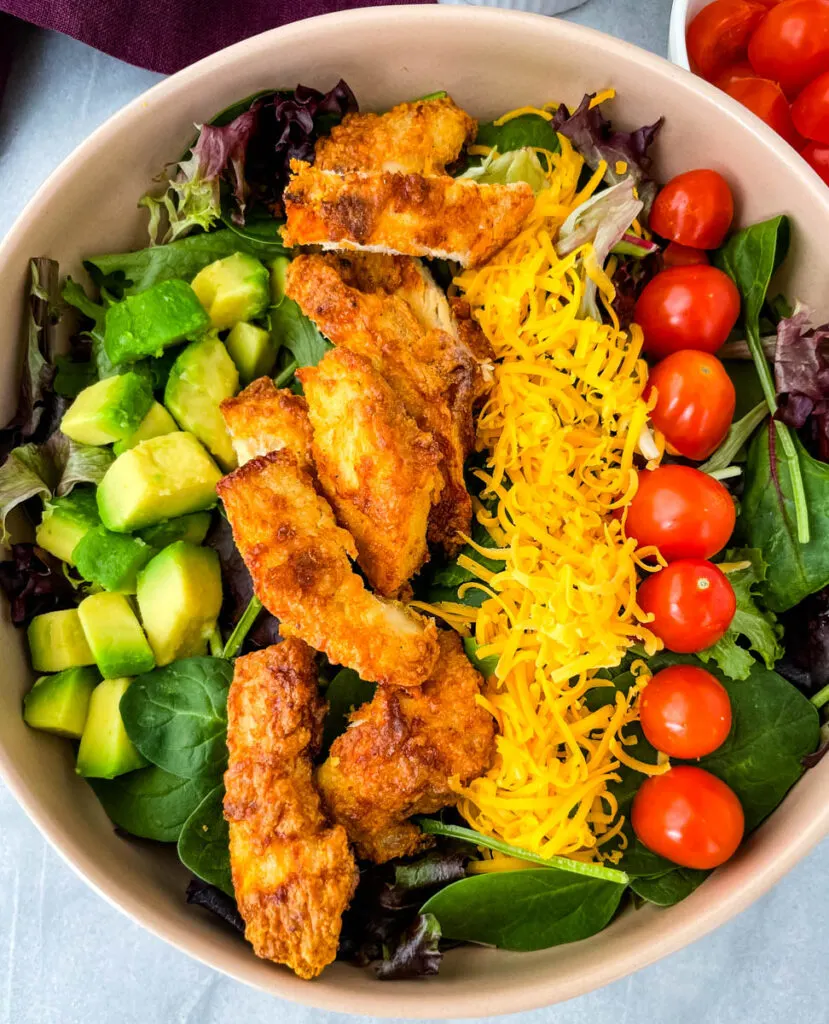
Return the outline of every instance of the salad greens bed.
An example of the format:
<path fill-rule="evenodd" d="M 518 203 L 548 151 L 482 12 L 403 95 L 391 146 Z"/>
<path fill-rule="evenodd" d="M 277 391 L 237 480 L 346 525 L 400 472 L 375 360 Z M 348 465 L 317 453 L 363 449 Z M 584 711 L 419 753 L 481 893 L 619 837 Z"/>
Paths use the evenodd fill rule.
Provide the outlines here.
<path fill-rule="evenodd" d="M 292 158 L 313 159 L 314 141 L 358 104 L 343 81 L 327 94 L 300 86 L 294 92 L 265 92 L 241 101 L 203 127 L 160 194 L 145 196 L 152 245 L 136 252 L 90 256 L 84 265 L 97 294 L 93 297 L 47 258 L 32 259 L 27 344 L 19 407 L 0 437 L 0 523 L 5 539 L 34 527 L 37 540 L 13 543 L 0 575 L 15 625 L 27 628 L 38 682 L 26 699 L 24 716 L 31 725 L 80 741 L 78 764 L 114 824 L 126 835 L 173 845 L 193 878 L 186 897 L 243 930 L 233 898 L 221 777 L 226 766 L 227 695 L 235 656 L 278 641 L 278 622 L 261 607 L 213 492 L 217 471 L 196 502 L 168 513 L 158 494 L 124 508 L 103 483 L 135 450 L 182 427 L 230 469 L 217 403 L 263 373 L 296 389 L 295 369 L 317 363 L 330 345 L 281 289 L 288 253 L 279 234 L 282 192 Z M 649 660 L 650 669 L 702 661 L 727 688 L 734 721 L 726 743 L 699 763 L 734 789 L 745 811 L 747 830 L 756 829 L 821 753 L 819 711 L 829 697 L 829 326 L 811 327 L 809 312 L 769 293 L 773 276 L 789 250 L 790 226 L 783 216 L 736 233 L 715 256 L 742 295 L 744 336 L 727 345 L 739 412 L 724 443 L 701 469 L 727 481 L 741 508 L 734 543 L 722 560 L 744 566 L 730 575 L 738 610 L 726 637 L 696 657 L 662 653 Z M 533 950 L 585 938 L 601 930 L 627 902 L 673 906 L 700 886 L 708 873 L 678 867 L 643 847 L 626 821 L 615 868 L 558 858 L 547 861 L 471 831 L 451 813 L 419 822 L 438 842 L 425 856 L 380 866 L 362 865 L 358 891 L 344 921 L 339 957 L 374 968 L 384 980 L 435 974 L 447 942 L 482 942 L 513 950 Z M 538 180 L 531 146 L 558 149 L 557 130 L 567 137 L 593 170 L 607 160 L 606 189 L 575 229 L 590 232 L 590 217 L 612 215 L 631 179 L 647 208 L 656 194 L 648 152 L 662 122 L 631 132 L 615 131 L 587 96 L 575 112 L 560 108 L 552 122 L 530 114 L 480 128 L 477 142 L 498 147 L 497 160 L 472 159 L 457 171 L 482 180 Z M 662 265 L 658 245 L 627 235 L 615 248 L 616 313 L 628 323 L 637 295 Z M 354 671 L 319 665 L 329 705 L 322 754 L 345 728 L 348 713 L 375 693 Z M 457 592 L 473 575 L 458 562 L 436 555 L 414 583 L 424 600 L 480 603 L 481 591 Z M 177 331 L 154 304 L 162 286 L 171 292 L 191 281 L 212 319 L 210 331 Z M 114 363 L 106 323 L 136 315 L 135 299 L 163 337 L 156 353 L 133 351 Z M 634 652 L 588 695 L 593 710 L 632 686 Z M 622 765 L 612 790 L 625 817 L 643 776 Z M 526 870 L 487 872 L 485 848 L 534 864 Z M 57 324 L 73 307 L 81 327 L 61 351 Z M 632 756 L 654 764 L 657 754 L 636 726 Z M 223 320 L 217 309 L 234 287 L 246 301 Z M 108 381 L 105 401 L 88 407 L 71 402 Z M 484 674 L 495 670 L 467 638 L 466 653 Z M 472 539 L 484 548 L 495 543 L 476 522 Z M 103 626 L 90 601 L 103 597 L 107 602 Z M 435 265 L 437 279 L 451 279 L 451 270 Z"/>

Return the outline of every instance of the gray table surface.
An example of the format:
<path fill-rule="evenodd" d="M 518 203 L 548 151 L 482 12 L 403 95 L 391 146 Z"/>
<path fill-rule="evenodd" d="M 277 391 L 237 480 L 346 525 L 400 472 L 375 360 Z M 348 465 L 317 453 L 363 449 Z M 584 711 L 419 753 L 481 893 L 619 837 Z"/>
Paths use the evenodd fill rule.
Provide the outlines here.
<path fill-rule="evenodd" d="M 272 1020 L 342 1024 L 356 1018 L 310 1010 L 264 996 L 199 965 L 137 927 L 91 892 L 47 845 L 0 782 L 0 1024 L 208 1024 Z M 583 1021 L 599 1024 L 651 1021 L 657 1024 L 779 1024 L 820 1024 L 829 1020 L 825 990 L 825 946 L 829 916 L 829 844 L 824 843 L 753 907 L 709 937 L 631 977 L 558 1007 L 509 1017 L 516 1024 L 573 1024 Z M 25 29 L 16 43 L 15 57 L 0 114 L 0 234 L 5 232 L 46 175 L 103 120 L 158 79 L 158 75 L 128 66 L 56 34 Z M 666 52 L 669 0 L 591 0 L 567 16 L 662 53 Z"/>

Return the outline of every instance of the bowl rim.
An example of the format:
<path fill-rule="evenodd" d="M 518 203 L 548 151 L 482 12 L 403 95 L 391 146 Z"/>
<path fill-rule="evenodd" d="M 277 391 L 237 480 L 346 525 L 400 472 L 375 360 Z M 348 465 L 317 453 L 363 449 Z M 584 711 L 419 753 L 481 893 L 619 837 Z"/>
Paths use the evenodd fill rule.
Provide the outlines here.
<path fill-rule="evenodd" d="M 690 70 L 690 64 L 687 50 L 686 37 L 689 9 L 689 0 L 673 0 L 669 24 L 668 47 L 668 59 L 673 63 L 686 70 Z"/>
<path fill-rule="evenodd" d="M 35 791 L 0 745 L 0 776 L 31 820 L 62 859 L 96 893 L 143 928 L 206 966 L 269 994 L 319 1009 L 399 1019 L 402 1008 L 408 1018 L 439 1019 L 449 1016 L 486 1017 L 546 1007 L 602 987 L 690 944 L 740 912 L 769 889 L 829 831 L 829 802 L 818 813 L 800 814 L 794 836 L 740 886 L 732 886 L 730 892 L 695 917 L 676 923 L 653 924 L 646 937 L 605 961 L 597 956 L 567 980 L 539 977 L 530 985 L 523 984 L 450 998 L 437 980 L 418 984 L 416 999 L 408 1000 L 397 987 L 375 984 L 368 991 L 341 993 L 338 987 L 307 984 L 281 968 L 265 976 L 251 969 L 217 961 L 194 933 L 173 923 L 158 921 L 150 904 L 125 888 L 103 868 L 90 847 L 51 822 Z M 294 22 L 251 37 L 211 55 L 152 86 L 106 120 L 58 165 L 29 200 L 0 244 L 0 268 L 31 215 L 62 189 L 79 164 L 106 142 L 118 122 L 144 111 L 147 117 L 155 104 L 174 97 L 211 72 L 244 59 L 249 53 L 267 49 L 274 38 L 304 42 L 316 25 L 361 24 L 367 32 L 381 25 L 415 30 L 425 17 L 461 31 L 471 18 L 490 23 L 494 35 L 505 22 L 524 23 L 528 31 L 549 33 L 551 42 L 578 45 L 585 41 L 602 44 L 610 65 L 614 56 L 633 58 L 647 71 L 682 83 L 710 100 L 777 152 L 818 205 L 825 205 L 829 217 L 829 192 L 816 173 L 766 125 L 711 85 L 650 52 L 591 28 L 531 13 L 483 7 L 421 4 L 352 9 Z M 255 957 L 250 956 L 251 967 L 258 965 Z M 760 837 L 765 826 L 753 834 Z"/>

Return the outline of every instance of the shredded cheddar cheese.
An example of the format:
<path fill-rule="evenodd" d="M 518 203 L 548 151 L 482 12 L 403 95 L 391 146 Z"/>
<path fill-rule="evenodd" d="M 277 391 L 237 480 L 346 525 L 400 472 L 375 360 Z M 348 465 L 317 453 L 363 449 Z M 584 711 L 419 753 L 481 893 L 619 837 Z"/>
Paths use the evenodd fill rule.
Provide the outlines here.
<path fill-rule="evenodd" d="M 577 188 L 584 161 L 560 135 L 561 153 L 545 153 L 551 176 L 521 234 L 482 268 L 463 272 L 455 282 L 492 345 L 497 358 L 492 387 L 477 424 L 477 448 L 487 454 L 476 515 L 497 546 L 475 549 L 499 566 L 494 572 L 473 557 L 462 555 L 458 562 L 476 577 L 460 591 L 480 590 L 485 598 L 479 609 L 457 603 L 431 607 L 451 624 L 474 635 L 480 657 L 498 656 L 497 668 L 479 699 L 499 723 L 496 760 L 489 773 L 465 787 L 453 780 L 461 812 L 474 829 L 545 857 L 560 854 L 588 860 L 620 857 L 600 850 L 619 833 L 624 823 L 609 787 L 623 764 L 652 775 L 668 768 L 640 763 L 629 754 L 625 728 L 638 718 L 638 697 L 648 674 L 639 662 L 636 681 L 627 696 L 616 693 L 614 702 L 591 711 L 587 697 L 594 688 L 608 685 L 596 672 L 618 664 L 635 641 L 651 654 L 660 647 L 636 601 L 637 568 L 654 570 L 659 554 L 625 537 L 620 511 L 630 502 L 638 486 L 634 455 L 646 434 L 656 463 L 662 451 L 648 429 L 649 406 L 642 396 L 647 379 L 639 327 L 622 331 L 612 310 L 613 285 L 588 244 L 559 259 L 554 244 L 561 224 L 597 187 L 606 169 L 602 165 L 582 190 Z M 587 277 L 595 282 L 612 323 L 576 318 Z"/>

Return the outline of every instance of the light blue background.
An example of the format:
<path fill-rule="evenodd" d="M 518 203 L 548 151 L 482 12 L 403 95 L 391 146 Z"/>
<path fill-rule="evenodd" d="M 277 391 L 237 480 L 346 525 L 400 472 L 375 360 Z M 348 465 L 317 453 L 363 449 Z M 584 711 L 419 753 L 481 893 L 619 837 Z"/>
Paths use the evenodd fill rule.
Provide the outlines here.
<path fill-rule="evenodd" d="M 0 1024 L 252 1024 L 259 1021 L 344 1023 L 354 1018 L 296 1007 L 252 991 L 201 966 L 139 929 L 87 889 L 51 850 L 0 783 Z M 826 947 L 829 934 L 829 844 L 824 843 L 750 910 L 701 942 L 627 979 L 561 1006 L 506 1018 L 515 1024 L 578 1024 L 823 1024 L 829 1020 Z M 42 180 L 93 128 L 160 77 L 121 63 L 63 37 L 26 28 L 17 41 L 14 62 L 0 114 L 0 232 L 5 232 Z M 670 0 L 590 0 L 567 17 L 611 33 L 665 54 Z"/>

